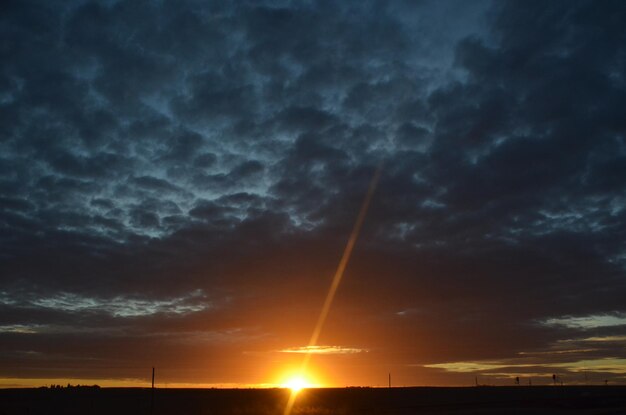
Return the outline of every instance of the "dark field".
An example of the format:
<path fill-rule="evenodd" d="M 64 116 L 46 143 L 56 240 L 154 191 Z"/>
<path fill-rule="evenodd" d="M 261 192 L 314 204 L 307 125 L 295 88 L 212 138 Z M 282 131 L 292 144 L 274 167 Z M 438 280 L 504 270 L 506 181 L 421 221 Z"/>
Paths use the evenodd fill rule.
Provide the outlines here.
<path fill-rule="evenodd" d="M 456 388 L 379 388 L 313 389 L 300 392 L 292 414 L 296 415 L 347 414 L 386 414 L 390 415 L 423 414 L 626 414 L 626 387 L 614 386 L 582 387 L 572 386 L 568 387 L 478 387 Z M 27 414 L 71 414 L 150 415 L 151 389 L 129 388 L 104 388 L 100 389 L 14 389 L 0 390 L 0 415 Z M 155 389 L 153 414 L 275 414 L 282 415 L 284 406 L 290 392 L 278 389 L 239 389 L 235 390 L 217 389 Z"/>

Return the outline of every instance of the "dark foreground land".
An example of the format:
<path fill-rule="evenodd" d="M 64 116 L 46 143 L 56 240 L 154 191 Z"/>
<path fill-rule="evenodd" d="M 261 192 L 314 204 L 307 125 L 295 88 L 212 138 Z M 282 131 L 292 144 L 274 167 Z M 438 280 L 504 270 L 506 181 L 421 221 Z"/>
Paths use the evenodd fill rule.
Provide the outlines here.
<path fill-rule="evenodd" d="M 417 414 L 454 414 L 458 415 L 483 414 L 626 414 L 626 386 L 568 386 L 562 387 L 494 387 L 432 388 L 426 387 L 385 389 L 377 388 L 315 389 L 301 391 L 292 412 L 295 415 L 357 414 L 361 415 L 374 414 L 398 415 Z M 290 391 L 277 389 L 238 389 L 234 390 L 218 389 L 155 389 L 154 407 L 151 411 L 151 390 L 138 388 L 116 388 L 86 389 L 14 389 L 0 390 L 0 415 L 27 414 L 105 414 L 109 415 L 229 414 L 282 415 Z"/>

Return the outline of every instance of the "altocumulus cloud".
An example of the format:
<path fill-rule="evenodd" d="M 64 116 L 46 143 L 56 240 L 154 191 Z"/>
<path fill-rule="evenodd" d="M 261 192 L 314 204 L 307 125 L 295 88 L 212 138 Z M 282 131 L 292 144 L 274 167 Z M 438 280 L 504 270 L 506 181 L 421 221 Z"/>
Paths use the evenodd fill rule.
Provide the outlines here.
<path fill-rule="evenodd" d="M 28 308 L 37 308 L 58 310 L 66 312 L 72 312 L 83 313 L 87 312 L 106 313 L 114 317 L 127 317 L 146 316 L 159 313 L 170 314 L 183 314 L 197 312 L 208 308 L 212 305 L 206 299 L 206 295 L 199 289 L 183 297 L 159 300 L 155 300 L 125 297 L 119 296 L 111 298 L 105 298 L 85 297 L 70 293 L 59 293 L 49 297 L 42 297 L 23 300 L 18 303 L 5 292 L 0 292 L 0 304 Z"/>
<path fill-rule="evenodd" d="M 323 343 L 357 345 L 372 352 L 353 354 L 400 365 L 415 382 L 458 383 L 447 364 L 470 362 L 456 367 L 507 379 L 506 365 L 544 375 L 559 368 L 574 373 L 582 361 L 608 377 L 623 379 L 624 300 L 626 296 L 626 129 L 625 6 L 619 1 L 488 2 L 209 2 L 185 1 L 131 1 L 5 2 L 0 20 L 0 201 L 0 376 L 44 376 L 50 367 L 64 367 L 66 376 L 136 376 L 135 369 L 169 357 L 182 365 L 193 357 L 216 365 L 235 360 L 246 350 L 296 350 L 311 334 L 295 323 L 314 315 L 375 166 L 385 160 L 382 178 Z M 200 375 L 191 370 L 171 377 L 209 382 L 250 382 L 241 377 L 221 379 L 218 370 Z M 156 344 L 149 355 L 141 354 L 140 336 L 156 333 L 175 340 Z M 114 362 L 121 369 L 112 375 L 101 365 L 73 364 L 73 357 Z M 578 353 L 556 353 L 565 345 Z M 66 327 L 66 334 L 41 327 Z M 230 335 L 229 350 L 218 347 Z M 336 355 L 354 350 L 337 346 Z"/>

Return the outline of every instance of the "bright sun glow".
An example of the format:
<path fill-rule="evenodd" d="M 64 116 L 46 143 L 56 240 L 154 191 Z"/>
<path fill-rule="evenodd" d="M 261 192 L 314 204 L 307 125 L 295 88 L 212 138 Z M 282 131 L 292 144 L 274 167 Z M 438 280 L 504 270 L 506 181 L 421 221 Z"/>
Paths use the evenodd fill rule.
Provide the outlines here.
<path fill-rule="evenodd" d="M 281 386 L 290 389 L 294 392 L 298 392 L 304 388 L 308 388 L 313 386 L 307 379 L 302 376 L 296 375 L 286 380 Z"/>

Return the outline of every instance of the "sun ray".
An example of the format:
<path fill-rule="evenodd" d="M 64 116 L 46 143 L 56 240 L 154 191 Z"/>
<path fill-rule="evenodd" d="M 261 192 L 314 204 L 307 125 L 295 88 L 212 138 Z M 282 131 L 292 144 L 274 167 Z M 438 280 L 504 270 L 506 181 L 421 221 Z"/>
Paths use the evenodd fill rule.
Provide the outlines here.
<path fill-rule="evenodd" d="M 308 349 L 314 349 L 317 344 L 319 337 L 326 320 L 337 291 L 343 277 L 344 272 L 347 266 L 367 213 L 372 198 L 378 183 L 382 169 L 383 163 L 381 162 L 377 168 L 371 181 L 366 195 L 345 248 L 342 256 L 335 273 L 330 287 L 308 345 Z M 284 415 L 290 414 L 296 399 L 297 393 L 293 389 L 284 411 Z M 305 354 L 301 367 L 300 373 L 305 373 L 312 355 L 310 351 Z"/>

